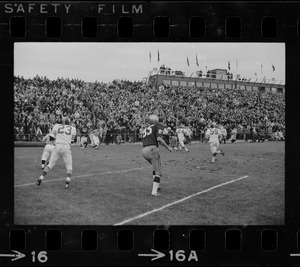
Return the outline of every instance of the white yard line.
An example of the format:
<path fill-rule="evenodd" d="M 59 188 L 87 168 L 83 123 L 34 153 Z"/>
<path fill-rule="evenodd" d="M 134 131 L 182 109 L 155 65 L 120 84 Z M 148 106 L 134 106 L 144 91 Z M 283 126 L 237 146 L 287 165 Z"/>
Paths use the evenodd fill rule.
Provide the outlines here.
<path fill-rule="evenodd" d="M 82 175 L 78 176 L 74 176 L 71 178 L 72 180 L 78 178 L 82 178 L 92 176 L 99 175 L 112 174 L 126 172 L 137 170 L 144 169 L 144 167 L 138 167 L 140 168 L 124 169 L 126 170 L 113 171 L 98 173 Z M 61 178 L 48 180 L 45 179 L 42 183 L 46 183 L 53 182 L 61 180 L 65 180 L 67 178 L 65 177 Z M 30 183 L 24 184 L 15 185 L 15 187 L 23 187 L 27 186 L 36 185 L 35 181 L 34 183 Z"/>
<path fill-rule="evenodd" d="M 35 156 L 31 156 L 17 157 L 14 158 L 15 160 L 22 159 L 38 158 L 41 158 L 41 156 L 37 155 Z"/>
<path fill-rule="evenodd" d="M 172 202 L 161 207 L 147 212 L 134 217 L 128 219 L 118 223 L 114 224 L 114 226 L 122 225 L 130 222 L 141 218 L 149 215 L 153 213 L 157 212 L 174 205 L 180 203 L 193 197 L 196 196 L 206 193 L 212 190 L 226 185 L 246 178 L 249 176 L 244 176 L 239 178 L 238 178 L 212 187 L 207 189 L 193 194 L 189 196 L 183 198 L 179 200 Z"/>

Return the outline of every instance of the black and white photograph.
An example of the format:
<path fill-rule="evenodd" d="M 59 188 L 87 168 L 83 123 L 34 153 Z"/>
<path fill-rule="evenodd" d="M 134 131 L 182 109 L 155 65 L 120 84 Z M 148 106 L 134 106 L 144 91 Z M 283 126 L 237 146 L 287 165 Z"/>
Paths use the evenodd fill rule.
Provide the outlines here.
<path fill-rule="evenodd" d="M 285 43 L 259 42 L 255 43 L 207 42 L 140 42 L 14 42 L 14 225 L 201 225 L 205 226 L 232 225 L 252 226 L 261 225 L 285 225 L 285 110 L 286 50 Z"/>

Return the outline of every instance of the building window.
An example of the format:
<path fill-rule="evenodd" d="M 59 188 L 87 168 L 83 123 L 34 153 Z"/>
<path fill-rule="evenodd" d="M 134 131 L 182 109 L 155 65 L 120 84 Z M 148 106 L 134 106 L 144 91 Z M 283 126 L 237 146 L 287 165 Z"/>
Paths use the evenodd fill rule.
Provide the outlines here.
<path fill-rule="evenodd" d="M 185 81 L 180 81 L 180 86 L 186 86 L 187 84 L 187 82 Z"/>
<path fill-rule="evenodd" d="M 224 84 L 218 84 L 218 88 L 220 89 L 224 89 Z"/>
<path fill-rule="evenodd" d="M 217 88 L 217 84 L 215 83 L 211 83 L 211 88 Z"/>
<path fill-rule="evenodd" d="M 195 86 L 195 83 L 193 82 L 188 82 L 188 86 L 192 86 L 190 87 Z"/>
<path fill-rule="evenodd" d="M 196 82 L 196 86 L 198 87 L 202 87 L 203 83 L 201 82 Z"/>
<path fill-rule="evenodd" d="M 170 85 L 170 80 L 163 80 L 163 84 L 168 85 Z"/>
<path fill-rule="evenodd" d="M 204 83 L 204 87 L 210 87 L 210 83 Z"/>
<path fill-rule="evenodd" d="M 257 86 L 253 86 L 253 91 L 258 91 L 258 87 Z"/>
<path fill-rule="evenodd" d="M 246 86 L 247 91 L 251 91 L 252 90 L 252 86 Z"/>
<path fill-rule="evenodd" d="M 173 82 L 172 80 L 172 85 L 177 86 L 179 85 L 179 82 L 174 80 Z"/>

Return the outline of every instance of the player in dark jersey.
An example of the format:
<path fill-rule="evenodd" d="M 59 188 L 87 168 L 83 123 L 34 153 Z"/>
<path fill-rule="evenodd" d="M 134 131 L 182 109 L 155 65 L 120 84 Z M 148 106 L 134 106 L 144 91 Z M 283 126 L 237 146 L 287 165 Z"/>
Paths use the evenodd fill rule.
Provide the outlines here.
<path fill-rule="evenodd" d="M 143 130 L 143 145 L 142 154 L 145 159 L 153 166 L 153 186 L 151 195 L 156 196 L 160 195 L 157 192 L 162 174 L 161 164 L 161 160 L 159 152 L 159 147 L 158 149 L 159 144 L 163 146 L 171 152 L 172 152 L 172 148 L 168 146 L 162 137 L 163 132 L 164 128 L 160 123 L 159 125 L 159 119 L 157 115 L 149 115 L 149 126 Z"/>

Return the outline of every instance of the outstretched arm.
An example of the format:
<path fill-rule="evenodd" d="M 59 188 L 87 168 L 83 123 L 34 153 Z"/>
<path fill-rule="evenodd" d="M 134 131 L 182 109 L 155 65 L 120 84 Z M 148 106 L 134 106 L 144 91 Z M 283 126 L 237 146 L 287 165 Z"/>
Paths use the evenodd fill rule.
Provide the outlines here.
<path fill-rule="evenodd" d="M 162 139 L 164 138 L 158 137 L 157 136 L 157 140 L 159 143 L 161 145 L 171 152 L 172 152 L 172 148 L 168 146 L 164 140 Z"/>
<path fill-rule="evenodd" d="M 43 139 L 44 140 L 42 140 L 45 144 L 49 135 L 48 133 Z"/>

